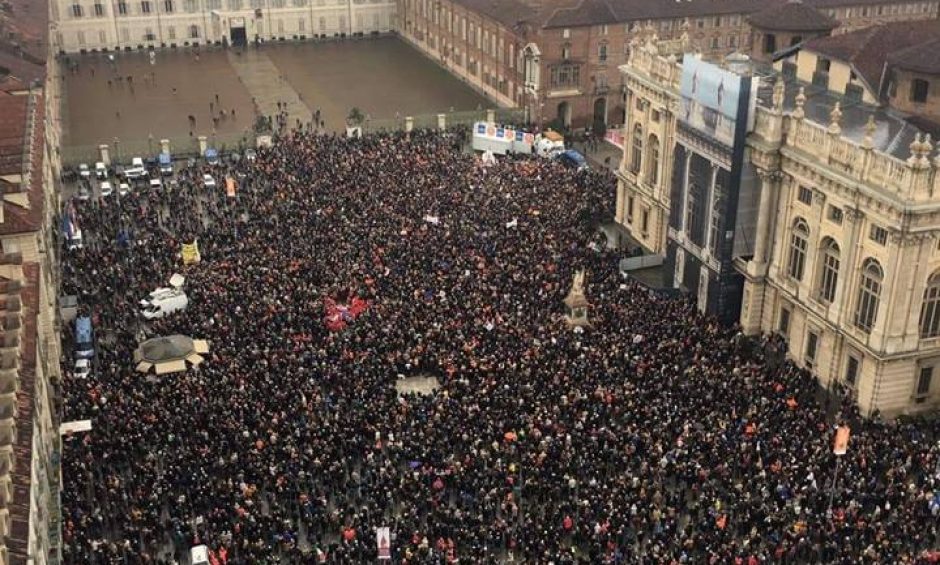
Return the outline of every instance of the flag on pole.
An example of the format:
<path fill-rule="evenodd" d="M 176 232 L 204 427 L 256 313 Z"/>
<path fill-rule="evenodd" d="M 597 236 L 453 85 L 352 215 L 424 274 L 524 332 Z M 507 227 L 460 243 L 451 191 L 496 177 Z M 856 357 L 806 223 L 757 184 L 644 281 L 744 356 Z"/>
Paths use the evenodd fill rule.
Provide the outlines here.
<path fill-rule="evenodd" d="M 194 239 L 192 243 L 187 244 L 187 243 L 182 244 L 181 253 L 184 265 L 187 265 L 201 262 L 201 257 L 198 246 L 198 240 Z"/>
<path fill-rule="evenodd" d="M 391 560 L 390 529 L 389 527 L 378 527 L 376 530 L 378 560 Z"/>
<path fill-rule="evenodd" d="M 838 456 L 846 455 L 847 451 L 847 448 L 850 436 L 850 428 L 847 426 L 838 426 L 835 435 L 833 443 L 833 453 Z"/>

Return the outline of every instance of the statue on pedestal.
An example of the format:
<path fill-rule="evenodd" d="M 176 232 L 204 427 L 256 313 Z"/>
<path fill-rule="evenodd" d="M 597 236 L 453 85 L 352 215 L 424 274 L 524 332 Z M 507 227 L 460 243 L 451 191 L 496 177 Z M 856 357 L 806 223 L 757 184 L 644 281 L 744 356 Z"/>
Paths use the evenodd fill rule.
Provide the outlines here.
<path fill-rule="evenodd" d="M 589 326 L 588 309 L 590 305 L 585 296 L 584 291 L 584 286 L 585 272 L 581 270 L 575 273 L 571 289 L 563 302 L 567 308 L 566 320 L 569 325 L 575 327 Z"/>

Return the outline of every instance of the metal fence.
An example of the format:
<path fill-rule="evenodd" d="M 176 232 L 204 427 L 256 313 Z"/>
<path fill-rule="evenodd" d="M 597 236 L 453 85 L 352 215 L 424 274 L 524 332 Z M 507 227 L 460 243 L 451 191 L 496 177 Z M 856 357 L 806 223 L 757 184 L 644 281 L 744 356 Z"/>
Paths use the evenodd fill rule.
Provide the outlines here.
<path fill-rule="evenodd" d="M 132 157 L 156 156 L 161 150 L 161 139 L 167 139 L 174 157 L 184 157 L 198 156 L 199 152 L 198 136 L 172 136 L 171 137 L 136 139 L 129 140 L 116 138 L 102 140 L 101 144 L 107 144 L 111 160 L 118 163 L 130 161 Z M 207 136 L 207 145 L 222 151 L 241 150 L 254 145 L 255 135 L 250 129 L 246 131 L 211 135 Z M 61 156 L 63 164 L 74 166 L 80 163 L 92 163 L 100 161 L 99 143 L 94 145 L 75 145 L 63 147 Z"/>
<path fill-rule="evenodd" d="M 406 122 L 408 117 L 412 118 L 412 128 L 417 129 L 438 129 L 438 114 L 416 114 L 411 116 L 402 116 L 388 119 L 372 119 L 365 122 L 362 129 L 366 132 L 389 131 L 402 130 L 406 128 Z M 489 110 L 479 110 L 442 112 L 445 124 L 448 128 L 457 126 L 470 127 L 475 122 L 487 120 Z M 523 123 L 524 113 L 522 109 L 495 109 L 494 114 L 495 122 L 506 124 L 519 124 Z"/>
<path fill-rule="evenodd" d="M 100 142 L 107 145 L 112 162 L 121 163 L 130 161 L 132 157 L 156 156 L 161 150 L 161 139 L 168 139 L 171 153 L 175 158 L 199 157 L 199 142 L 196 136 L 175 137 L 152 137 L 126 140 L 118 138 L 104 139 Z M 244 131 L 225 134 L 215 134 L 207 136 L 207 145 L 218 150 L 222 153 L 234 150 L 240 151 L 254 146 L 256 133 L 249 128 Z M 81 163 L 91 164 L 100 160 L 99 144 L 93 145 L 71 145 L 62 148 L 61 159 L 65 166 L 76 166 Z M 469 128 L 475 122 L 488 120 L 488 110 L 479 110 L 444 112 L 445 127 L 463 126 Z M 406 129 L 407 117 L 401 116 L 396 118 L 367 120 L 362 126 L 364 132 L 397 131 Z M 523 123 L 524 113 L 522 109 L 493 109 L 495 123 L 519 125 Z M 413 129 L 435 129 L 439 127 L 438 114 L 417 114 L 410 117 Z"/>

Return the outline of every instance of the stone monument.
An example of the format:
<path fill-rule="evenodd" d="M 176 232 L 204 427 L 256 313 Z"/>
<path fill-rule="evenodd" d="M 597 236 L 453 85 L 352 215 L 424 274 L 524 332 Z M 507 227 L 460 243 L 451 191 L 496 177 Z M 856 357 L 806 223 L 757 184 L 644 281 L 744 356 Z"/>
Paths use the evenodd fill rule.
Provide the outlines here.
<path fill-rule="evenodd" d="M 585 296 L 584 291 L 584 284 L 585 272 L 581 270 L 575 273 L 572 286 L 568 294 L 564 300 L 564 303 L 567 309 L 566 320 L 570 327 L 582 327 L 591 325 L 588 319 L 588 309 L 590 305 Z"/>

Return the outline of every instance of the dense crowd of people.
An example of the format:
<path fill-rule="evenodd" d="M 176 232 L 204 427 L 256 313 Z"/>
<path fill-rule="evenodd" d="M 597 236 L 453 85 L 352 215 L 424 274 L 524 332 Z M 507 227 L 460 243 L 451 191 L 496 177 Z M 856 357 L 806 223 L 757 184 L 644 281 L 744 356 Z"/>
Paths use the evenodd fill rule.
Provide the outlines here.
<path fill-rule="evenodd" d="M 84 248 L 63 254 L 63 285 L 92 312 L 98 338 L 94 371 L 88 379 L 65 378 L 65 420 L 92 419 L 93 429 L 65 438 L 63 457 L 63 533 L 65 563 L 187 563 L 189 547 L 206 543 L 216 564 L 365 563 L 377 560 L 376 527 L 389 526 L 394 563 L 815 563 L 926 563 L 936 560 L 940 519 L 934 497 L 940 486 L 938 424 L 863 420 L 848 400 L 827 408 L 811 375 L 779 360 L 779 338 L 750 339 L 699 314 L 692 302 L 662 296 L 618 274 L 619 251 L 605 249 L 593 224 L 613 202 L 613 181 L 607 174 L 570 170 L 551 160 L 509 156 L 489 165 L 465 151 L 462 132 L 377 133 L 358 140 L 304 133 L 289 134 L 251 161 L 181 170 L 171 189 L 78 204 L 77 220 L 88 240 Z M 136 372 L 131 354 L 142 336 L 180 334 L 210 341 L 205 363 L 186 372 L 157 376 Z M 146 325 L 140 323 L 138 301 L 177 272 L 185 274 L 189 308 Z M 578 333 L 566 326 L 562 301 L 580 269 L 586 270 L 591 326 Z M 368 307 L 337 332 L 324 322 L 326 305 L 352 299 Z M 850 423 L 853 432 L 836 481 L 832 437 L 836 420 Z M 440 388 L 429 394 L 397 394 L 399 378 L 436 376 Z M 179 244 L 198 238 L 202 262 L 183 268 Z M 237 197 L 226 197 L 224 176 L 238 180 Z M 200 179 L 209 171 L 220 185 L 207 190 Z"/>

